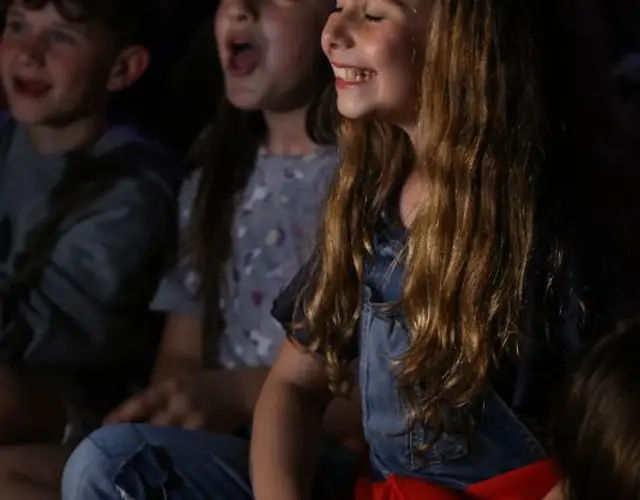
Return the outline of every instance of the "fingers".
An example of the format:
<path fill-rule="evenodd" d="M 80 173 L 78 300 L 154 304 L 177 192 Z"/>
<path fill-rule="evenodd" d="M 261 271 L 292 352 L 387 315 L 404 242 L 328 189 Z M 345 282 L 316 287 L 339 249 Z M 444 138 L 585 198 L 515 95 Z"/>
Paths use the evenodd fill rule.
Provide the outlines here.
<path fill-rule="evenodd" d="M 152 387 L 141 393 L 127 400 L 114 410 L 108 414 L 104 421 L 106 425 L 129 422 L 136 422 L 147 421 L 162 408 L 166 395 L 161 386 Z"/>
<path fill-rule="evenodd" d="M 199 429 L 204 428 L 205 417 L 196 409 L 191 391 L 186 387 L 175 383 L 167 385 L 166 390 L 170 393 L 166 401 L 166 405 L 150 419 L 150 423 L 160 426 L 178 427 L 183 428 Z"/>
<path fill-rule="evenodd" d="M 183 428 L 188 429 L 197 430 L 201 430 L 207 427 L 206 423 L 206 419 L 203 414 L 195 413 L 186 418 L 183 424 Z"/>
<path fill-rule="evenodd" d="M 197 430 L 200 430 L 206 428 L 205 419 L 200 413 L 178 412 L 174 409 L 169 409 L 155 415 L 149 422 L 153 425 Z"/>
<path fill-rule="evenodd" d="M 175 427 L 180 428 L 185 416 L 181 414 L 178 414 L 173 410 L 166 408 L 152 416 L 148 423 L 156 426 L 169 427 Z"/>
<path fill-rule="evenodd" d="M 198 411 L 188 384 L 179 381 L 171 380 L 148 389 L 144 392 L 126 401 L 107 416 L 104 424 L 114 424 L 127 422 L 144 421 L 153 425 L 194 429 L 201 429 L 205 427 L 206 418 Z"/>

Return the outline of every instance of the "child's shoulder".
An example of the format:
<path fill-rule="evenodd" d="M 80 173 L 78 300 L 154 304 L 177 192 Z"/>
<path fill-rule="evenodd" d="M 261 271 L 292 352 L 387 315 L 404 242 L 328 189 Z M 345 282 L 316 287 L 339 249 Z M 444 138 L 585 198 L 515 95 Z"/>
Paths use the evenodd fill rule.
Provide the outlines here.
<path fill-rule="evenodd" d="M 84 207 L 77 209 L 81 219 L 89 214 L 100 214 L 97 220 L 118 220 L 124 216 L 128 217 L 132 225 L 143 225 L 157 220 L 166 221 L 175 219 L 176 195 L 179 178 L 179 164 L 168 151 L 159 144 L 139 133 L 136 129 L 126 126 L 110 126 L 87 153 L 75 154 L 67 154 L 63 156 L 64 168 L 62 176 L 54 190 L 58 193 L 73 192 L 77 198 L 86 200 Z"/>
<path fill-rule="evenodd" d="M 158 142 L 146 136 L 133 127 L 124 125 L 114 125 L 109 127 L 93 148 L 93 154 L 97 157 L 129 167 L 135 167 L 136 177 L 139 182 L 155 184 L 174 195 L 181 179 L 180 163 L 177 158 Z"/>

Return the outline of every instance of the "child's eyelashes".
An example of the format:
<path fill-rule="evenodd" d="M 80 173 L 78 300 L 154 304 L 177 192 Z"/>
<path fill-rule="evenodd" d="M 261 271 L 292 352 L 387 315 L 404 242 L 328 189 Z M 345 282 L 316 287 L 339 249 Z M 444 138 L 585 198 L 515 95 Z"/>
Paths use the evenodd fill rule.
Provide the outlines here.
<path fill-rule="evenodd" d="M 42 36 L 51 43 L 60 44 L 71 45 L 75 44 L 76 40 L 75 36 L 65 31 L 53 29 L 45 31 Z M 4 32 L 5 35 L 23 35 L 28 29 L 25 23 L 21 21 L 15 20 L 13 21 L 8 21 L 5 23 Z"/>
<path fill-rule="evenodd" d="M 380 22 L 382 21 L 386 18 L 382 16 L 369 14 L 365 13 L 364 15 L 364 19 L 369 22 Z M 342 13 L 343 11 L 343 7 L 337 6 L 333 9 L 333 13 Z"/>

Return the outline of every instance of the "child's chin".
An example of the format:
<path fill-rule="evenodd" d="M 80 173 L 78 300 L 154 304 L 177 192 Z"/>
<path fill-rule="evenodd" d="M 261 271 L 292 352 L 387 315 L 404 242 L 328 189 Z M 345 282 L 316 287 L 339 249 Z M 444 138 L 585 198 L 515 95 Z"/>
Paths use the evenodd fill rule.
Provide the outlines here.
<path fill-rule="evenodd" d="M 371 116 L 377 114 L 377 106 L 371 100 L 363 99 L 356 95 L 353 95 L 347 91 L 350 95 L 344 95 L 346 94 L 339 91 L 336 102 L 338 111 L 344 118 L 355 120 L 359 119 L 363 119 Z"/>
<path fill-rule="evenodd" d="M 376 114 L 374 110 L 370 110 L 359 107 L 350 106 L 350 105 L 341 106 L 338 103 L 338 111 L 342 117 L 350 120 L 354 120 L 365 119 L 371 117 Z"/>
<path fill-rule="evenodd" d="M 25 125 L 36 125 L 41 124 L 47 121 L 48 113 L 44 112 L 45 111 L 34 106 L 26 106 L 22 104 L 16 104 L 9 101 L 8 106 L 9 111 L 14 120 Z"/>
<path fill-rule="evenodd" d="M 31 126 L 36 125 L 43 125 L 47 123 L 47 119 L 40 116 L 34 116 L 29 114 L 25 114 L 10 112 L 12 118 L 18 123 Z"/>
<path fill-rule="evenodd" d="M 235 108 L 246 111 L 256 111 L 263 108 L 262 95 L 258 92 L 241 89 L 228 89 L 226 93 L 227 101 Z"/>

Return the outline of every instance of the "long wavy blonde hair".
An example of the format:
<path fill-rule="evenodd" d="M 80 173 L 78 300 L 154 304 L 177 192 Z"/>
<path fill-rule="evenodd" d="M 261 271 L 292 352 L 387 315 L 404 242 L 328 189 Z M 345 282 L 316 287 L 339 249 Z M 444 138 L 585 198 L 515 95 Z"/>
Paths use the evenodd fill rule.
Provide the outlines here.
<path fill-rule="evenodd" d="M 418 124 L 425 124 L 415 148 L 399 128 L 374 120 L 342 120 L 340 127 L 341 165 L 327 204 L 318 249 L 304 304 L 304 319 L 296 328 L 303 328 L 311 337 L 312 347 L 325 354 L 326 368 L 333 392 L 345 392 L 350 388 L 349 356 L 361 310 L 364 262 L 370 254 L 374 223 L 393 191 L 400 187 L 411 169 L 419 169 L 425 188 L 422 208 L 411 226 L 403 257 L 405 272 L 402 303 L 411 336 L 410 348 L 398 362 L 398 387 L 408 404 L 411 423 L 428 422 L 430 426 L 442 426 L 446 409 L 464 407 L 480 392 L 496 353 L 516 331 L 525 274 L 531 251 L 534 229 L 536 171 L 543 158 L 541 100 L 536 82 L 538 73 L 534 41 L 527 19 L 531 14 L 518 2 L 499 0 L 437 0 L 426 46 L 423 75 L 420 85 Z"/>

